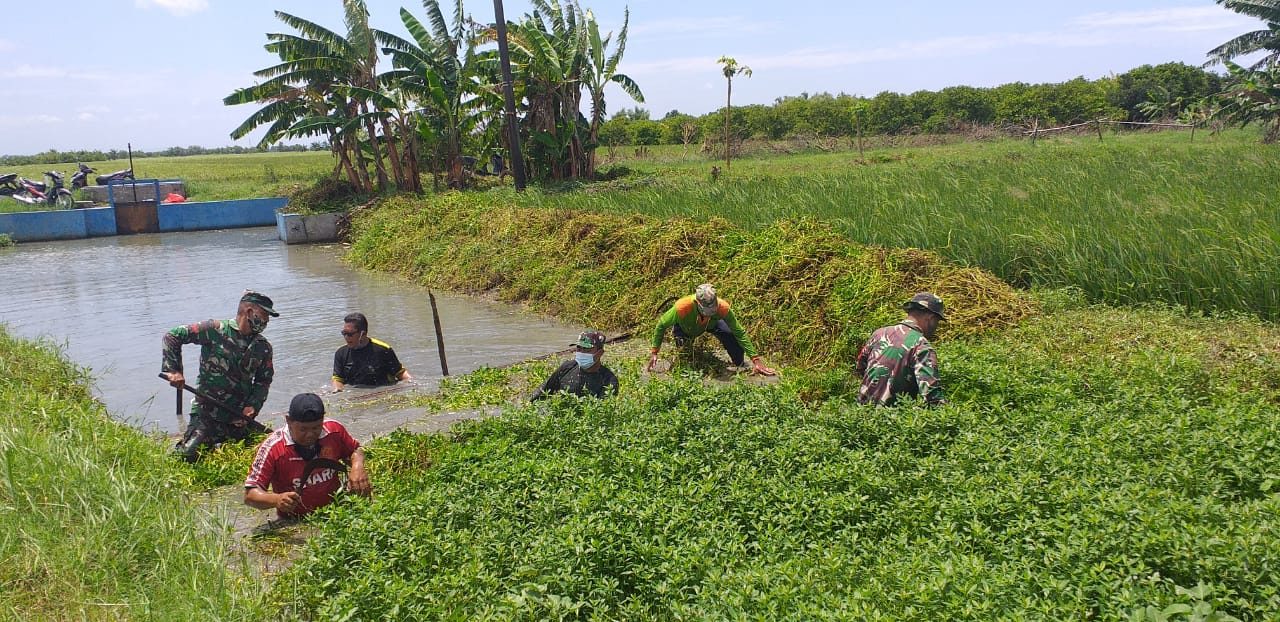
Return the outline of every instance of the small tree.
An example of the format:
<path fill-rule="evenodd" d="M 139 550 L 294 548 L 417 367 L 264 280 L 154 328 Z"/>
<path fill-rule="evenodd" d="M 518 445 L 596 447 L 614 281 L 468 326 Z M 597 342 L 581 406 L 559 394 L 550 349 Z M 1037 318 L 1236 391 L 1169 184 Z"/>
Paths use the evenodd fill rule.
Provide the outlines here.
<path fill-rule="evenodd" d="M 1228 123 L 1236 123 L 1243 127 L 1252 123 L 1258 124 L 1263 130 L 1263 143 L 1272 143 L 1280 141 L 1280 67 L 1269 67 L 1253 70 L 1246 69 L 1230 61 L 1223 61 L 1235 82 L 1221 96 L 1224 104 L 1219 112 Z"/>
<path fill-rule="evenodd" d="M 723 66 L 722 71 L 727 81 L 727 91 L 725 117 L 725 148 L 726 170 L 730 168 L 731 154 L 731 141 L 730 128 L 732 80 L 735 75 L 743 75 L 749 78 L 752 74 L 751 68 L 738 63 L 733 57 L 723 56 L 716 61 Z"/>

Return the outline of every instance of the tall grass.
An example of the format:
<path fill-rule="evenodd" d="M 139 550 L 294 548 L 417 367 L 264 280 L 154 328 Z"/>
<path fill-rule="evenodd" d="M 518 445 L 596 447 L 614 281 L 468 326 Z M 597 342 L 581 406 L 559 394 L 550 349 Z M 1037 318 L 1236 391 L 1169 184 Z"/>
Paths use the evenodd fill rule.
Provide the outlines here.
<path fill-rule="evenodd" d="M 256 581 L 229 568 L 233 561 L 216 525 L 185 493 L 190 483 L 186 468 L 167 455 L 161 444 L 111 420 L 102 406 L 89 396 L 84 372 L 66 362 L 52 345 L 15 340 L 0 326 L 0 618 L 26 620 L 233 620 L 262 618 Z"/>
<path fill-rule="evenodd" d="M 667 217 L 722 218 L 749 228 L 763 228 L 780 219 L 811 217 L 830 222 L 854 241 L 894 247 L 926 248 L 963 263 L 983 267 L 1018 286 L 1075 286 L 1094 300 L 1122 303 L 1160 300 L 1198 310 L 1243 310 L 1271 320 L 1280 319 L 1280 210 L 1273 203 L 1280 190 L 1280 150 L 1258 144 L 1252 135 L 1232 133 L 1191 143 L 1186 135 L 1110 135 L 1105 142 L 1079 138 L 1029 144 L 1011 141 L 870 152 L 864 161 L 849 153 L 745 159 L 713 184 L 706 172 L 711 163 L 694 160 L 654 166 L 631 160 L 626 165 L 648 176 L 620 179 L 610 188 L 571 192 L 534 192 L 503 197 L 520 205 L 635 213 Z"/>

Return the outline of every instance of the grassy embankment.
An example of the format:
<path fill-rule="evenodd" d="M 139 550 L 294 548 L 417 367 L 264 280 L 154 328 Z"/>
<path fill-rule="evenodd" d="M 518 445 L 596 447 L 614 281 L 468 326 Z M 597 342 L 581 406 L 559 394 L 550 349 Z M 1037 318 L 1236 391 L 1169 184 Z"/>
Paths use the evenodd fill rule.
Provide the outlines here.
<path fill-rule="evenodd" d="M 1247 317 L 1195 318 L 1169 308 L 1120 309 L 1088 306 L 1069 291 L 1019 295 L 981 274 L 948 266 L 929 254 L 861 249 L 816 224 L 775 224 L 753 233 L 638 217 L 511 209 L 490 197 L 452 196 L 424 202 L 392 201 L 357 218 L 352 259 L 367 266 L 404 272 L 422 283 L 471 289 L 499 286 L 501 294 L 588 324 L 648 326 L 656 300 L 710 278 L 736 303 L 767 350 L 789 364 L 779 386 L 710 388 L 695 367 L 681 362 L 666 379 L 640 375 L 642 346 L 610 350 L 625 387 L 619 399 L 602 402 L 561 399 L 543 407 L 513 405 L 499 418 L 462 425 L 449 437 L 392 435 L 369 450 L 379 496 L 371 503 L 333 506 L 323 535 L 276 585 L 278 599 L 302 618 L 444 617 L 458 619 L 1155 619 L 1193 607 L 1260 621 L 1280 614 L 1280 493 L 1280 381 L 1280 330 Z M 959 319 L 938 345 L 952 405 L 937 410 L 855 406 L 835 376 L 846 376 L 850 347 L 868 328 L 896 314 L 889 306 L 913 288 L 939 286 L 960 275 L 972 276 L 946 294 Z M 454 382 L 439 407 L 503 401 L 529 388 L 551 363 L 487 371 Z M 923 267 L 924 280 L 909 282 L 907 267 Z"/>
<path fill-rule="evenodd" d="M 1231 132 L 1190 142 L 1186 133 L 1111 135 L 1101 145 L 1093 138 L 1068 138 L 1032 145 L 1024 140 L 953 144 L 929 148 L 868 151 L 865 161 L 850 152 L 739 160 L 716 184 L 709 181 L 710 162 L 700 157 L 683 159 L 666 152 L 649 160 L 624 163 L 644 176 L 619 179 L 611 191 L 511 195 L 516 204 L 703 219 L 718 217 L 755 230 L 783 218 L 814 217 L 830 223 L 854 241 L 891 247 L 927 248 L 964 264 L 983 267 L 1016 286 L 1079 287 L 1091 300 L 1118 303 L 1163 301 L 1201 311 L 1241 310 L 1275 321 L 1280 314 L 1280 210 L 1274 209 L 1274 197 L 1280 194 L 1280 147 L 1259 145 L 1253 132 Z"/>
<path fill-rule="evenodd" d="M 65 361 L 54 346 L 15 340 L 0 326 L 0 618 L 20 620 L 230 620 L 263 618 L 257 582 L 230 569 L 223 535 L 186 495 L 191 480 L 187 470 L 168 456 L 161 445 L 126 426 L 114 422 L 88 394 L 86 373 Z"/>

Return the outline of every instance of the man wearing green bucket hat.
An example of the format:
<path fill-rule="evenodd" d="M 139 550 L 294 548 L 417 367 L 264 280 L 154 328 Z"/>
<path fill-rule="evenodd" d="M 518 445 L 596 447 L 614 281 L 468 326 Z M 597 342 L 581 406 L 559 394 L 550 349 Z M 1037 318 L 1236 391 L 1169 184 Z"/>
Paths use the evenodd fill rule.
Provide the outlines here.
<path fill-rule="evenodd" d="M 861 379 L 859 401 L 864 404 L 893 405 L 902 395 L 923 398 L 928 405 L 944 404 L 945 400 L 939 378 L 936 352 L 928 339 L 934 335 L 939 322 L 946 319 L 943 301 L 933 293 L 921 292 L 902 305 L 908 317 L 897 324 L 880 328 L 873 333 L 859 353 L 855 372 Z"/>
<path fill-rule="evenodd" d="M 574 359 L 563 363 L 531 396 L 531 401 L 537 401 L 557 392 L 564 391 L 580 396 L 590 395 L 599 398 L 616 395 L 619 389 L 617 376 L 601 362 L 606 339 L 603 333 L 596 331 L 588 331 L 582 333 L 573 344 L 575 352 Z"/>
<path fill-rule="evenodd" d="M 209 320 L 170 329 L 163 338 L 162 373 L 167 376 L 171 385 L 181 388 L 185 383 L 181 348 L 185 344 L 199 344 L 201 348 L 198 391 L 207 397 L 207 402 L 198 398 L 191 407 L 189 424 L 185 435 L 175 448 L 175 452 L 188 461 L 195 462 L 200 446 L 218 444 L 230 438 L 242 439 L 247 436 L 246 424 L 257 416 L 265 401 L 274 375 L 272 346 L 262 334 L 271 317 L 278 317 L 270 297 L 247 289 L 241 296 L 235 320 Z M 219 402 L 240 412 L 226 412 Z"/>

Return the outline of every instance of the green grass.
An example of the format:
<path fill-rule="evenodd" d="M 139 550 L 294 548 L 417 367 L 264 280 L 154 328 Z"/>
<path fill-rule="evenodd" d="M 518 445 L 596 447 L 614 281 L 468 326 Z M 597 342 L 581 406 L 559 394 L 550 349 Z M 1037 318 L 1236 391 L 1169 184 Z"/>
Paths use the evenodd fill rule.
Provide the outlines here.
<path fill-rule="evenodd" d="M 332 172 L 333 160 L 329 152 L 289 152 L 283 153 L 237 154 L 202 156 L 134 158 L 135 174 L 138 178 L 180 179 L 185 181 L 189 200 L 204 201 L 260 197 L 283 196 L 298 188 L 309 186 Z M 18 165 L 4 169 L 4 173 L 15 172 L 30 179 L 43 180 L 44 171 L 55 170 L 64 173 L 64 183 L 69 185 L 76 168 L 74 164 Z M 127 159 L 101 162 L 84 162 L 98 171 L 92 177 L 128 168 Z M 6 198 L 0 198 L 0 211 L 29 211 L 31 207 Z"/>
<path fill-rule="evenodd" d="M 1136 611 L 1197 608 L 1254 621 L 1279 615 L 1280 423 L 1273 414 L 1280 400 L 1280 333 L 1245 318 L 1191 319 L 1174 309 L 1121 310 L 1081 306 L 1068 295 L 1054 293 L 1047 314 L 999 335 L 968 338 L 938 345 L 952 404 L 942 409 L 860 407 L 840 398 L 813 405 L 801 400 L 794 380 L 770 387 L 707 387 L 685 366 L 668 379 L 642 379 L 639 356 L 605 357 L 622 378 L 623 394 L 613 401 L 557 399 L 547 404 L 513 406 L 499 418 L 456 426 L 450 436 L 392 435 L 369 448 L 379 494 L 373 503 L 335 505 L 303 560 L 274 587 L 287 610 L 304 619 L 792 619 L 1075 619 L 1126 620 Z M 474 381 L 501 393 L 515 378 L 487 371 Z"/>
<path fill-rule="evenodd" d="M 234 620 L 264 618 L 257 580 L 233 570 L 224 535 L 187 494 L 191 486 L 189 470 L 166 453 L 164 445 L 110 419 L 103 407 L 89 396 L 86 373 L 66 362 L 56 347 L 13 339 L 0 326 L 0 618 L 27 620 Z"/>
<path fill-rule="evenodd" d="M 713 183 L 708 176 L 712 160 L 671 147 L 655 152 L 651 159 L 621 162 L 639 174 L 583 191 L 512 193 L 499 199 L 519 205 L 669 217 L 720 218 L 755 230 L 780 220 L 809 217 L 830 223 L 853 241 L 887 246 L 926 248 L 964 264 L 983 267 L 1017 286 L 1078 287 L 1093 300 L 1120 303 L 1160 300 L 1201 311 L 1241 309 L 1274 321 L 1280 315 L 1280 217 L 1271 200 L 1280 190 L 1280 147 L 1260 145 L 1251 133 L 1235 132 L 1189 141 L 1186 134 L 1111 135 L 1101 144 L 1091 138 L 1065 138 L 1032 145 L 1022 140 L 956 144 L 925 148 L 872 150 L 862 161 L 852 152 L 743 159 Z"/>

